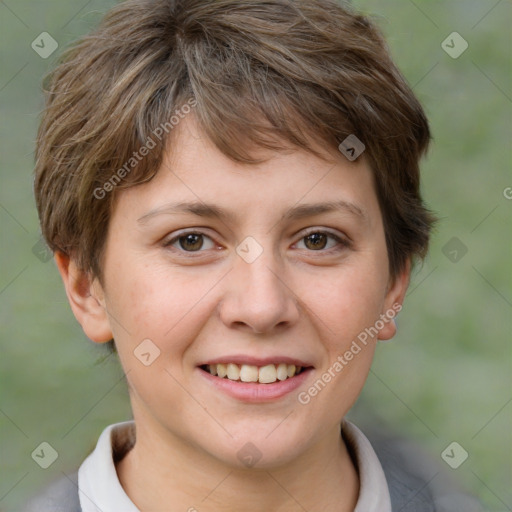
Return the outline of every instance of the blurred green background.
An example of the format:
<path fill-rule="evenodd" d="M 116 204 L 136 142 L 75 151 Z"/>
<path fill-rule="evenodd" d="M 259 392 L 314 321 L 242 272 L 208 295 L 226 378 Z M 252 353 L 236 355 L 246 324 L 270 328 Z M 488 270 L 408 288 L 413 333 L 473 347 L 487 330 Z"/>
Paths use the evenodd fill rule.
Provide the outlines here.
<path fill-rule="evenodd" d="M 396 60 L 429 114 L 435 141 L 423 167 L 424 196 L 441 219 L 426 262 L 416 269 L 394 341 L 379 346 L 372 372 L 351 417 L 359 424 L 389 428 L 420 442 L 442 464 L 440 453 L 454 440 L 468 452 L 470 458 L 452 473 L 492 511 L 512 510 L 512 471 L 511 264 L 512 200 L 511 149 L 511 2 L 506 0 L 408 1 L 355 0 L 354 5 L 375 17 L 387 36 Z M 80 465 L 105 425 L 130 418 L 125 382 L 116 358 L 87 340 L 72 315 L 54 263 L 40 250 L 38 221 L 32 194 L 33 149 L 39 113 L 42 107 L 41 80 L 65 45 L 93 27 L 114 1 L 48 1 L 7 0 L 0 2 L 1 75 L 0 79 L 1 181 L 0 204 L 1 248 L 0 283 L 1 324 L 0 395 L 0 510 L 19 510 L 23 501 L 45 484 Z M 60 456 L 51 467 L 43 471 L 30 456 L 42 441 L 50 442 Z M 49 32 L 60 48 L 47 59 L 41 58 L 30 46 L 41 32 Z M 440 45 L 455 30 L 470 46 L 457 58 L 450 57 Z"/>

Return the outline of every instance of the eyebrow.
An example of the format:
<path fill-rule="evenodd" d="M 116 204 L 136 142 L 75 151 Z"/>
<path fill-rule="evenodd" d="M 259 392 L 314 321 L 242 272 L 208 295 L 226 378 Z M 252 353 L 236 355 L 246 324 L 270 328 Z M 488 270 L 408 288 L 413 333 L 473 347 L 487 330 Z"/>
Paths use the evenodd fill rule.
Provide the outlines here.
<path fill-rule="evenodd" d="M 171 214 L 188 213 L 207 218 L 217 218 L 223 221 L 231 221 L 235 220 L 236 216 L 235 212 L 223 209 L 216 205 L 197 201 L 191 202 L 181 202 L 165 204 L 150 211 L 139 218 L 137 222 L 141 224 L 145 224 L 153 217 L 164 214 Z M 297 220 L 325 213 L 340 212 L 348 213 L 356 217 L 365 222 L 368 222 L 369 218 L 365 210 L 356 204 L 342 200 L 318 203 L 306 204 L 302 204 L 292 207 L 282 216 L 281 220 Z"/>

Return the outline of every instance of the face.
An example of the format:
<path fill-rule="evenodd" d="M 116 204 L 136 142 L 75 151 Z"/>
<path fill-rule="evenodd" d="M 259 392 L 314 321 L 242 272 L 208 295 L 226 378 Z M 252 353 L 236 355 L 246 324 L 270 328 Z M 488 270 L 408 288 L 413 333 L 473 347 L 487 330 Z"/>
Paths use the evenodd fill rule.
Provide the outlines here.
<path fill-rule="evenodd" d="M 137 429 L 174 444 L 178 442 L 227 465 L 240 466 L 246 453 L 257 456 L 261 467 L 271 467 L 298 459 L 333 435 L 338 437 L 340 421 L 358 396 L 368 374 L 377 338 L 390 338 L 394 333 L 391 310 L 405 292 L 406 276 L 390 281 L 383 224 L 370 170 L 364 160 L 349 162 L 339 153 L 326 162 L 303 151 L 267 153 L 265 163 L 249 166 L 231 161 L 202 136 L 190 117 L 181 123 L 173 147 L 155 178 L 146 184 L 120 192 L 110 224 L 103 264 L 104 276 L 103 288 L 95 281 L 94 290 L 107 313 L 106 321 L 113 335 L 127 377 Z"/>

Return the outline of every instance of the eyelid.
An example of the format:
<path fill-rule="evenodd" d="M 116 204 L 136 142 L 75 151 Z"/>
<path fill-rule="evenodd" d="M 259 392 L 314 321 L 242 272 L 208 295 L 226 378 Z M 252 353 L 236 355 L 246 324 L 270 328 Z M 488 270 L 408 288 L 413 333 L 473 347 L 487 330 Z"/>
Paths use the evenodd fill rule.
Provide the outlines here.
<path fill-rule="evenodd" d="M 298 232 L 302 235 L 301 238 L 313 233 L 321 233 L 330 235 L 334 237 L 343 238 L 347 240 L 348 241 L 349 240 L 348 236 L 342 233 L 339 233 L 334 231 L 329 228 L 316 227 L 312 227 L 310 228 L 306 228 L 305 231 Z"/>

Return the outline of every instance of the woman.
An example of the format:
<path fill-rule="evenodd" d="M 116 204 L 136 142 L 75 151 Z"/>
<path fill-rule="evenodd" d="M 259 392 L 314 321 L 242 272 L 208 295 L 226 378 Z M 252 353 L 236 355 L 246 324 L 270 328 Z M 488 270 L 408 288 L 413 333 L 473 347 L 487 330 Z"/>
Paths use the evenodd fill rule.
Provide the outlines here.
<path fill-rule="evenodd" d="M 80 466 L 75 487 L 71 478 L 48 490 L 35 505 L 39 511 L 58 506 L 71 510 L 308 511 L 365 512 L 407 510 L 473 510 L 470 498 L 433 487 L 415 460 L 390 443 L 373 443 L 344 417 L 358 397 L 370 369 L 377 341 L 393 338 L 414 261 L 426 254 L 433 215 L 424 207 L 419 188 L 419 162 L 430 140 L 427 120 L 420 104 L 391 60 L 380 32 L 367 18 L 331 0 L 207 1 L 133 0 L 112 9 L 98 29 L 71 48 L 50 78 L 46 108 L 38 138 L 35 192 L 43 233 L 53 251 L 72 310 L 87 336 L 94 342 L 114 344 L 128 381 L 134 420 L 105 428 L 93 453 Z"/>

